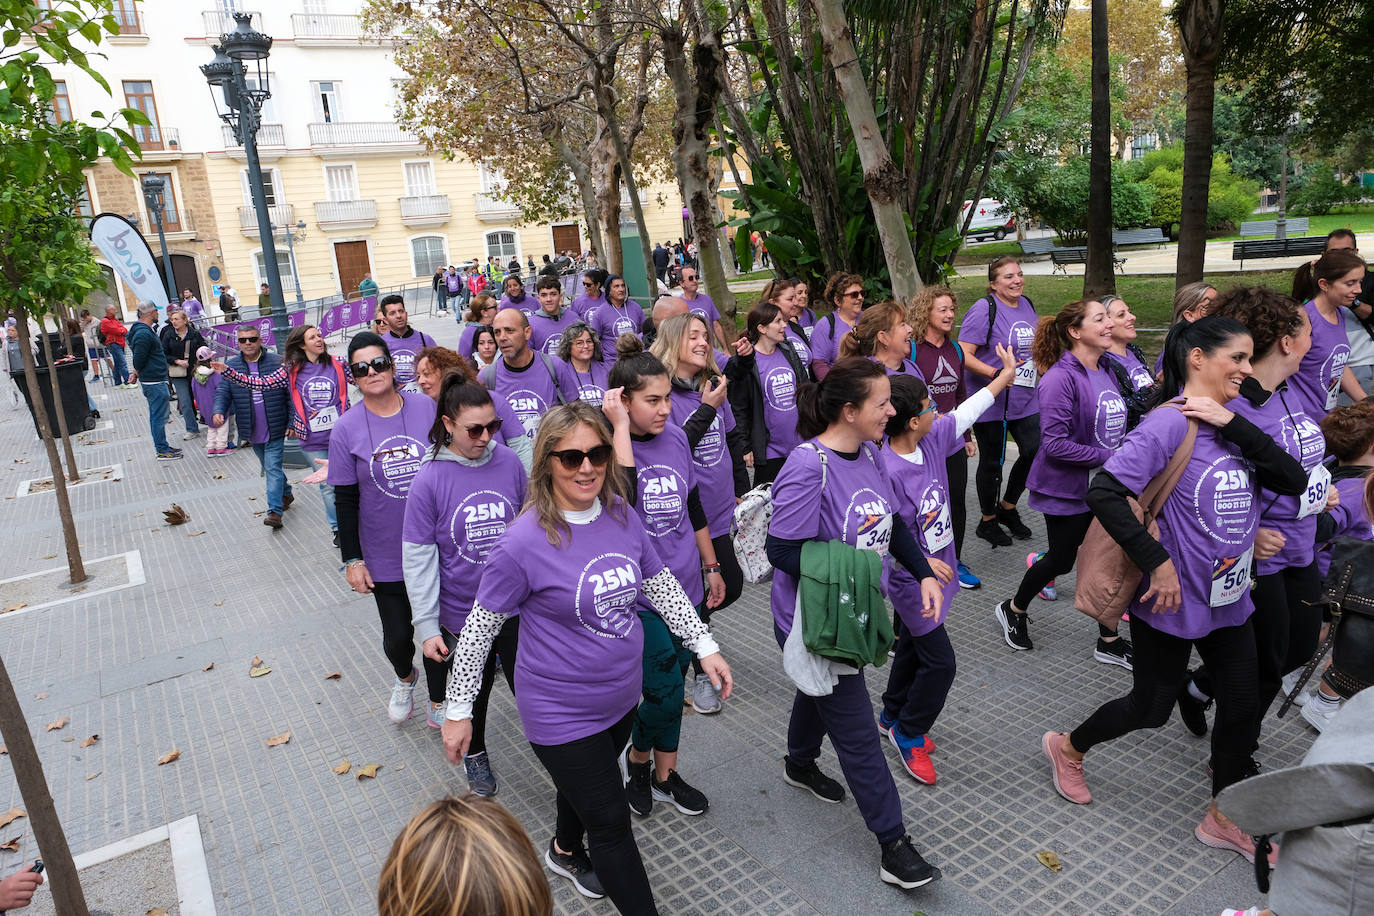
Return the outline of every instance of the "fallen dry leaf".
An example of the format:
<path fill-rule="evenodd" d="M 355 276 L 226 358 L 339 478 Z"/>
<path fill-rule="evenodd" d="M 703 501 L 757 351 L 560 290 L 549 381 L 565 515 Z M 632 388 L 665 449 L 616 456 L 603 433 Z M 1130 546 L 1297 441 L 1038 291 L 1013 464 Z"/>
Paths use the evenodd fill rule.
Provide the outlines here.
<path fill-rule="evenodd" d="M 8 755 L 8 751 L 7 746 L 0 746 L 0 755 Z"/>
<path fill-rule="evenodd" d="M 99 734 L 93 734 L 80 743 L 80 747 L 85 748 L 92 746 L 99 741 Z"/>
<path fill-rule="evenodd" d="M 50 554 L 42 557 L 43 560 L 51 559 L 55 558 L 58 555 L 54 554 Z"/>
<path fill-rule="evenodd" d="M 189 516 L 184 509 L 177 504 L 173 503 L 170 509 L 162 511 L 165 522 L 169 525 L 180 525 L 185 523 L 189 520 Z"/>
<path fill-rule="evenodd" d="M 202 668 L 202 672 L 208 672 L 214 668 L 214 662 L 212 661 Z"/>
<path fill-rule="evenodd" d="M 336 680 L 341 678 L 341 672 L 336 671 L 326 675 L 324 679 L 329 679 Z"/>
<path fill-rule="evenodd" d="M 200 531 L 188 533 L 188 537 L 192 537 L 201 536 L 207 532 L 203 530 Z"/>
<path fill-rule="evenodd" d="M 146 910 L 146 916 L 167 916 L 167 912 L 164 908 L 158 907 L 154 907 Z"/>
<path fill-rule="evenodd" d="M 364 778 L 371 778 L 375 779 L 376 774 L 381 767 L 379 764 L 369 764 L 362 767 L 358 772 L 356 778 L 360 780 Z"/>
<path fill-rule="evenodd" d="M 397 764 L 394 768 L 395 770 L 400 771 L 405 769 L 405 764 L 403 763 L 401 764 Z"/>
<path fill-rule="evenodd" d="M 11 851 L 17 851 L 19 847 L 20 836 L 16 836 L 9 840 L 0 844 L 0 850 Z"/>
<path fill-rule="evenodd" d="M 0 610 L 0 614 L 16 611 L 27 606 L 27 602 L 20 602 L 13 605 L 5 607 L 3 610 Z"/>
<path fill-rule="evenodd" d="M 218 475 L 214 475 L 212 479 L 218 480 L 225 479 L 227 475 L 220 474 L 216 474 Z"/>
<path fill-rule="evenodd" d="M 64 743 L 70 743 L 76 740 L 74 737 L 67 737 L 60 740 Z"/>
<path fill-rule="evenodd" d="M 99 771 L 95 773 L 89 774 L 85 777 L 86 781 L 89 781 L 100 776 L 103 771 Z"/>
<path fill-rule="evenodd" d="M 181 752 L 176 748 L 156 760 L 158 766 L 166 765 L 179 759 Z"/>
<path fill-rule="evenodd" d="M 45 731 L 49 732 L 62 729 L 70 722 L 70 717 L 64 716 L 58 720 L 45 726 Z"/>
<path fill-rule="evenodd" d="M 46 692 L 42 692 L 35 695 L 35 700 L 39 700 L 46 699 L 50 694 Z"/>
<path fill-rule="evenodd" d="M 334 768 L 334 772 L 342 776 L 350 770 L 353 769 L 353 765 L 346 760 Z"/>
<path fill-rule="evenodd" d="M 263 676 L 271 672 L 271 667 L 264 664 L 260 657 L 255 656 L 250 665 L 250 677 L 254 678 Z"/>
<path fill-rule="evenodd" d="M 22 809 L 17 807 L 13 807 L 5 814 L 0 816 L 0 828 L 2 828 L 20 817 L 27 817 L 26 812 Z"/>
<path fill-rule="evenodd" d="M 1062 864 L 1057 854 L 1052 851 L 1041 851 L 1036 853 L 1036 857 L 1039 862 L 1046 867 L 1055 872 L 1059 872 L 1062 868 Z"/>
<path fill-rule="evenodd" d="M 223 605 L 223 601 L 218 601 L 214 603 L 216 607 L 219 607 Z"/>
<path fill-rule="evenodd" d="M 273 747 L 287 744 L 291 738 L 291 731 L 286 731 L 280 735 L 269 737 L 266 742 L 268 747 Z"/>

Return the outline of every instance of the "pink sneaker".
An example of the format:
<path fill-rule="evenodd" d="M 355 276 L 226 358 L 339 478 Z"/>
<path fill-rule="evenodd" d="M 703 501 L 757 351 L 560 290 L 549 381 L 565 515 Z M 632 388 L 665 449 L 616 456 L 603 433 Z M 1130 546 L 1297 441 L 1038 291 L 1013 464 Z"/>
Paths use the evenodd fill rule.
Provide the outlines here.
<path fill-rule="evenodd" d="M 1066 799 L 1076 804 L 1088 804 L 1093 800 L 1085 781 L 1082 761 L 1072 759 L 1063 753 L 1061 745 L 1066 733 L 1050 731 L 1042 737 L 1042 748 L 1051 765 L 1053 782 L 1057 792 Z"/>
<path fill-rule="evenodd" d="M 1240 854 L 1250 863 L 1254 863 L 1255 849 L 1253 838 L 1234 824 L 1222 825 L 1214 816 L 1210 807 L 1201 823 L 1195 829 L 1195 836 L 1203 844 L 1213 848 L 1235 851 Z M 1271 841 L 1271 850 L 1269 856 L 1271 868 L 1276 863 L 1278 855 L 1278 846 Z"/>

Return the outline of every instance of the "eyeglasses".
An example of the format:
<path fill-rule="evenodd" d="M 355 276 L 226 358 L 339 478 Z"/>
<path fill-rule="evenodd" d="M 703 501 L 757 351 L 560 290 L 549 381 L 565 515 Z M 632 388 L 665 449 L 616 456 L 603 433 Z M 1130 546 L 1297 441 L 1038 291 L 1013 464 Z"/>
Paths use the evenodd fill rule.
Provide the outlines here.
<path fill-rule="evenodd" d="M 927 414 L 932 413 L 937 411 L 937 405 L 933 403 L 930 403 L 927 408 L 919 412 L 915 417 L 919 418 Z"/>
<path fill-rule="evenodd" d="M 251 343 L 256 343 L 260 341 L 260 336 L 254 336 L 252 337 L 241 337 L 237 338 L 238 343 L 242 344 Z"/>
<path fill-rule="evenodd" d="M 383 355 L 374 358 L 369 361 L 359 362 L 351 364 L 349 368 L 353 378 L 364 378 L 373 372 L 380 374 L 393 368 L 393 361 L 387 356 Z"/>
<path fill-rule="evenodd" d="M 475 440 L 479 440 L 484 430 L 490 435 L 493 436 L 501 429 L 503 421 L 499 417 L 486 424 L 482 424 L 468 425 L 464 427 L 470 439 Z"/>
<path fill-rule="evenodd" d="M 569 449 L 551 452 L 550 457 L 557 459 L 566 470 L 573 471 L 578 470 L 584 461 L 590 461 L 593 468 L 598 469 L 604 468 L 608 463 L 613 452 L 612 445 L 599 445 L 588 451 Z"/>
<path fill-rule="evenodd" d="M 845 298 L 865 299 L 866 293 L 862 290 L 857 291 L 848 291 L 843 294 L 844 299 Z"/>
<path fill-rule="evenodd" d="M 372 455 L 372 461 L 398 460 L 402 459 L 419 457 L 415 454 L 414 446 L 409 445 L 405 445 L 376 451 Z"/>

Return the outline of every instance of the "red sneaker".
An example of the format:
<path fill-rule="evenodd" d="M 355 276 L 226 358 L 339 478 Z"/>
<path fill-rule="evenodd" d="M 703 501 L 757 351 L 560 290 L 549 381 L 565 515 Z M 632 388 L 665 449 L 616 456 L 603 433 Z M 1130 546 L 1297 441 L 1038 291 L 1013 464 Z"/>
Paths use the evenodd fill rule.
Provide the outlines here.
<path fill-rule="evenodd" d="M 928 749 L 923 744 L 919 746 L 900 735 L 894 726 L 890 734 L 891 742 L 897 749 L 901 760 L 905 768 L 912 777 L 923 784 L 932 785 L 936 783 L 937 775 L 930 759 Z"/>

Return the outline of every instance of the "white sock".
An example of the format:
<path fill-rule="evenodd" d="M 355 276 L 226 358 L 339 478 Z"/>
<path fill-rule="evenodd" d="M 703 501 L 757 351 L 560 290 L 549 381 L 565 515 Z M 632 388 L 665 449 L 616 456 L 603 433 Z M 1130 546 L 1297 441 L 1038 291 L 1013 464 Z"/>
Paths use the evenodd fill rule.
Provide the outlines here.
<path fill-rule="evenodd" d="M 1340 708 L 1340 700 L 1336 698 L 1332 698 L 1327 696 L 1318 690 L 1308 702 L 1310 704 L 1317 704 L 1321 706 L 1323 713 L 1330 713 Z"/>

